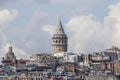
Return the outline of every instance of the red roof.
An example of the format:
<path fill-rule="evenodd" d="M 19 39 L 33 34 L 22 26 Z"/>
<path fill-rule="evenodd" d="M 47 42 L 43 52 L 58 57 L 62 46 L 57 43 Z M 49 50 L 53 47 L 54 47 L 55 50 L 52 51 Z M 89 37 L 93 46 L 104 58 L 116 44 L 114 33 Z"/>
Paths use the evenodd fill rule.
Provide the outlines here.
<path fill-rule="evenodd" d="M 30 61 L 29 60 L 25 60 L 21 59 L 22 60 L 17 60 L 21 63 L 25 63 Z"/>

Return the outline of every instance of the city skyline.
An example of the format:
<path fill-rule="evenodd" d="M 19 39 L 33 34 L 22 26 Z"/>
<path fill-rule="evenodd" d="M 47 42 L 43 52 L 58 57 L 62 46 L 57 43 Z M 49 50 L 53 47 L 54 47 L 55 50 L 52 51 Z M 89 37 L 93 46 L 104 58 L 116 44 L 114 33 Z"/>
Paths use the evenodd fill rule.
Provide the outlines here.
<path fill-rule="evenodd" d="M 0 24 L 1 28 L 0 33 L 0 40 L 1 38 L 0 44 L 1 42 L 0 48 L 1 54 L 0 52 L 1 58 L 5 54 L 9 45 L 9 41 L 11 41 L 12 45 L 14 48 L 16 56 L 20 58 L 27 58 L 24 56 L 28 56 L 35 53 L 45 52 L 50 53 L 52 52 L 52 35 L 57 27 L 58 23 L 58 17 L 61 16 L 62 18 L 62 23 L 66 33 L 67 34 L 69 39 L 68 44 L 68 51 L 73 52 L 77 52 L 90 53 L 96 51 L 101 51 L 112 46 L 116 46 L 119 47 L 120 41 L 119 36 L 120 30 L 119 26 L 120 20 L 119 21 L 120 13 L 120 9 L 119 11 L 120 6 L 120 2 L 118 0 L 110 1 L 104 0 L 102 1 L 98 0 L 94 1 L 84 0 L 65 0 L 67 1 L 61 0 L 32 0 L 25 0 L 27 1 L 21 0 L 16 1 L 14 0 L 10 0 L 12 1 L 6 0 L 1 0 L 0 2 L 1 6 L 0 11 Z"/>

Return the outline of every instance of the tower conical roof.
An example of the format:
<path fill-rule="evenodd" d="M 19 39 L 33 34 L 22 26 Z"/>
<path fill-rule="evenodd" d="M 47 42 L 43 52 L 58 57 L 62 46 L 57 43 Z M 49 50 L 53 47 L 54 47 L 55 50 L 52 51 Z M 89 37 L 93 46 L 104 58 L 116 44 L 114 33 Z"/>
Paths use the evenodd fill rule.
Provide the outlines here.
<path fill-rule="evenodd" d="M 56 34 L 65 34 L 64 30 L 62 25 L 61 18 L 59 18 L 59 22 L 58 26 L 56 30 Z"/>

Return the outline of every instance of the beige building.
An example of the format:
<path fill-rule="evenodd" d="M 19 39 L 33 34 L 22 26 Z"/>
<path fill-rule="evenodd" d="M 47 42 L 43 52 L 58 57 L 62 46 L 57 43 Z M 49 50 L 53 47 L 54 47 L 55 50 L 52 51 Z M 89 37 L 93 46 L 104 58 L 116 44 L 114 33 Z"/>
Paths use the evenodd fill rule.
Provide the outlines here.
<path fill-rule="evenodd" d="M 84 55 L 83 58 L 83 65 L 85 66 L 89 66 L 89 56 L 88 55 Z"/>
<path fill-rule="evenodd" d="M 107 49 L 104 51 L 104 55 L 110 56 L 110 59 L 113 60 L 118 60 L 119 59 L 120 61 L 120 49 L 117 47 L 113 46 L 109 49 Z"/>
<path fill-rule="evenodd" d="M 53 53 L 67 52 L 67 48 L 68 44 L 67 45 L 68 40 L 67 42 L 68 39 L 67 36 L 64 31 L 61 21 L 61 18 L 59 21 L 59 24 L 56 30 L 56 32 L 57 33 L 53 34 L 52 41 L 52 49 Z"/>
<path fill-rule="evenodd" d="M 116 75 L 120 75 L 120 61 L 118 60 L 117 60 L 113 62 L 113 73 Z"/>
<path fill-rule="evenodd" d="M 105 61 L 103 62 L 101 62 L 100 65 L 101 70 L 108 70 L 113 71 L 113 62 Z"/>
<path fill-rule="evenodd" d="M 68 72 L 75 72 L 75 63 L 70 62 L 66 62 L 62 64 L 61 67 L 62 67 Z"/>
<path fill-rule="evenodd" d="M 53 62 L 54 58 L 51 54 L 45 53 L 41 53 L 39 54 L 35 54 L 31 56 L 30 57 L 30 62 L 26 63 L 28 64 L 32 64 L 33 63 L 38 65 L 41 66 L 45 65 L 50 64 Z"/>

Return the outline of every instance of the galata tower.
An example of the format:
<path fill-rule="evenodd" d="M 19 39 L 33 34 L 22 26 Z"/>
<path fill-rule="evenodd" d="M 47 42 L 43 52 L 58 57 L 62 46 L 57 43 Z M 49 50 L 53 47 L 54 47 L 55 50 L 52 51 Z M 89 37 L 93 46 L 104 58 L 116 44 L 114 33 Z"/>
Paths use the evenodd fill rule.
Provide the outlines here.
<path fill-rule="evenodd" d="M 61 20 L 61 17 L 59 20 L 59 23 L 56 30 L 55 34 L 53 34 L 52 41 L 52 49 L 53 53 L 67 52 L 68 40 L 68 38 L 64 31 Z"/>

